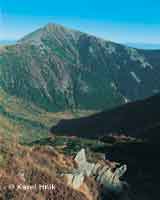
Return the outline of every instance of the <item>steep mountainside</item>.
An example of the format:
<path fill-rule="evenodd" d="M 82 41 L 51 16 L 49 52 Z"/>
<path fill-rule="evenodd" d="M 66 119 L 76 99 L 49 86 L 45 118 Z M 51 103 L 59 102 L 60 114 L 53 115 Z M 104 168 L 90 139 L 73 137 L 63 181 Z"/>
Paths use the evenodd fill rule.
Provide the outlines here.
<path fill-rule="evenodd" d="M 125 46 L 101 39 L 95 37 L 78 31 L 67 29 L 60 25 L 48 24 L 48 25 L 26 36 L 15 45 L 4 47 L 0 49 L 0 86 L 12 95 L 18 96 L 33 102 L 50 111 L 58 111 L 77 108 L 82 109 L 90 109 L 94 110 L 101 109 L 107 109 L 121 104 L 125 102 L 143 98 L 158 92 L 160 88 L 160 72 L 159 68 L 160 58 L 160 51 L 144 51 L 126 47 Z"/>
<path fill-rule="evenodd" d="M 141 100 L 131 103 L 126 104 L 114 109 L 96 114 L 86 117 L 77 119 L 67 120 L 62 120 L 57 126 L 52 128 L 51 131 L 54 133 L 60 133 L 68 135 L 74 135 L 86 137 L 91 138 L 102 138 L 110 134 L 123 134 L 134 137 L 140 138 L 144 138 L 160 142 L 160 137 L 159 133 L 160 127 L 160 109 L 159 104 L 160 100 L 160 96 L 158 93 L 157 95 L 149 98 L 145 100 Z"/>

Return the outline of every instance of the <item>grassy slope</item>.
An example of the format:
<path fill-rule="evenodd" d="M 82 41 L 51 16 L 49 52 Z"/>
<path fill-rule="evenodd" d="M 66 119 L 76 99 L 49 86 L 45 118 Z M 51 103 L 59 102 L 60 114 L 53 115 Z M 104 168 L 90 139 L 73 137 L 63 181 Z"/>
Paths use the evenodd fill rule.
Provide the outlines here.
<path fill-rule="evenodd" d="M 84 112 L 86 111 L 77 111 L 76 113 L 66 112 L 51 113 L 39 108 L 39 107 L 35 106 L 35 105 L 18 98 L 17 97 L 8 95 L 4 90 L 0 89 L 0 133 L 1 135 L 5 135 L 5 137 L 9 137 L 14 135 L 20 137 L 21 142 L 30 142 L 47 137 L 48 137 L 49 133 L 49 131 L 48 131 L 52 125 L 57 123 L 60 119 L 64 119 L 73 118 L 90 114 L 93 111 Z"/>
<path fill-rule="evenodd" d="M 6 200 L 11 199 L 22 200 L 41 199 L 47 199 L 84 200 L 88 200 L 87 195 L 88 193 L 94 197 L 95 195 L 95 189 L 98 196 L 98 192 L 96 189 L 96 184 L 94 189 L 93 189 L 87 185 L 87 191 L 80 189 L 79 191 L 67 186 L 66 178 L 62 178 L 61 173 L 68 172 L 74 168 L 74 162 L 72 157 L 67 157 L 59 153 L 52 148 L 46 147 L 34 147 L 32 148 L 23 146 L 18 144 L 13 141 L 9 143 L 0 136 L 0 175 L 1 179 L 0 181 L 1 185 L 6 186 L 1 190 L 0 195 L 0 199 Z M 15 188 L 11 189 L 7 186 L 11 184 L 16 187 L 20 185 L 23 186 L 35 185 L 36 183 L 37 188 L 29 190 L 17 189 Z M 41 190 L 38 188 L 39 184 L 42 185 L 50 184 L 54 184 L 55 188 L 54 190 Z M 98 198 L 93 198 L 91 199 L 95 200 Z M 86 186 L 85 182 L 83 186 Z"/>

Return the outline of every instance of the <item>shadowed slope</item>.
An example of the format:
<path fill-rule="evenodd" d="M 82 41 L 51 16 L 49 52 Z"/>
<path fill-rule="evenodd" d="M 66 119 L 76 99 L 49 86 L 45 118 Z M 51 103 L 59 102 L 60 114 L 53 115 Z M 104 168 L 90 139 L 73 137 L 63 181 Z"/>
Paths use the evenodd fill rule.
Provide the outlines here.
<path fill-rule="evenodd" d="M 63 120 L 56 126 L 51 129 L 51 132 L 59 134 L 74 135 L 89 138 L 101 138 L 111 133 L 124 134 L 135 137 L 142 138 L 146 137 L 149 138 L 159 137 L 157 131 L 152 135 L 153 130 L 159 130 L 160 124 L 160 109 L 159 105 L 160 99 L 160 94 L 152 97 L 145 100 L 133 102 L 119 107 L 112 110 L 106 111 L 86 117 L 77 119 L 67 120 Z"/>

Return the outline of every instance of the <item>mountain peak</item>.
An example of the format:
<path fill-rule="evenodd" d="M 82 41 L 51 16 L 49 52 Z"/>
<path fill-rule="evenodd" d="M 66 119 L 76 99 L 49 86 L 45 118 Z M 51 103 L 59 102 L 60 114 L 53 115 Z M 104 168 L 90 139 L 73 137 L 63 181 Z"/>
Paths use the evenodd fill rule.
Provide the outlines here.
<path fill-rule="evenodd" d="M 46 109 L 59 111 L 69 109 L 83 109 L 94 110 L 107 109 L 123 103 L 127 100 L 131 101 L 147 97 L 158 91 L 157 82 L 159 81 L 160 74 L 158 70 L 158 64 L 160 61 L 159 52 L 142 51 L 130 48 L 83 33 L 70 29 L 64 27 L 60 25 L 50 23 L 45 26 L 31 33 L 20 40 L 18 45 L 8 48 L 1 52 L 0 60 L 2 64 L 0 64 L 0 84 L 7 90 L 14 94 L 37 103 Z"/>
<path fill-rule="evenodd" d="M 46 31 L 52 31 L 50 32 L 55 31 L 62 29 L 65 30 L 69 30 L 67 28 L 59 24 L 53 23 L 49 23 L 43 27 L 42 30 L 44 31 L 48 30 Z"/>
<path fill-rule="evenodd" d="M 44 42 L 41 42 L 47 38 L 52 38 L 50 37 L 60 40 L 67 39 L 68 37 L 71 38 L 71 37 L 75 40 L 77 40 L 82 33 L 79 31 L 70 29 L 58 24 L 54 23 L 48 23 L 48 24 L 43 27 L 42 27 L 35 31 L 23 37 L 19 42 L 20 43 L 26 43 L 30 42 L 36 44 L 40 44 Z"/>
<path fill-rule="evenodd" d="M 65 27 L 65 26 L 55 23 L 50 23 L 46 24 L 43 28 L 44 29 L 63 29 L 68 30 L 70 29 Z"/>

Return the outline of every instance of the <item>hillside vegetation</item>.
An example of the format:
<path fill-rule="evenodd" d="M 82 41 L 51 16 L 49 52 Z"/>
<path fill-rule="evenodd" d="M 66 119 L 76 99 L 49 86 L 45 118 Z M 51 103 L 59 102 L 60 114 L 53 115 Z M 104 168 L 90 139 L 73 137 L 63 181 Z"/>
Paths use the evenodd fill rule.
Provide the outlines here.
<path fill-rule="evenodd" d="M 14 135 L 16 135 L 22 143 L 29 143 L 38 139 L 44 138 L 49 136 L 50 135 L 49 131 L 51 126 L 58 123 L 60 119 L 64 118 L 65 119 L 76 118 L 81 116 L 85 116 L 90 114 L 94 112 L 92 111 L 78 111 L 78 109 L 76 113 L 68 111 L 64 112 L 55 112 L 57 113 L 48 112 L 42 108 L 41 108 L 34 104 L 26 101 L 24 99 L 9 95 L 1 88 L 0 91 L 0 134 L 4 137 L 9 138 Z"/>
<path fill-rule="evenodd" d="M 160 74 L 159 69 L 160 55 L 160 51 L 146 51 L 129 48 L 125 46 L 101 39 L 95 37 L 78 31 L 72 30 L 56 24 L 49 24 L 41 28 L 21 39 L 17 44 L 4 47 L 0 50 L 0 86 L 8 93 L 24 99 L 48 111 L 59 111 L 83 109 L 88 110 L 101 110 L 111 108 L 129 101 L 145 98 L 158 92 L 160 87 Z"/>

